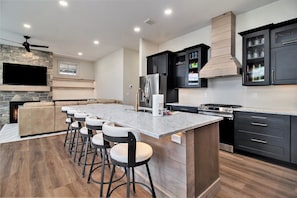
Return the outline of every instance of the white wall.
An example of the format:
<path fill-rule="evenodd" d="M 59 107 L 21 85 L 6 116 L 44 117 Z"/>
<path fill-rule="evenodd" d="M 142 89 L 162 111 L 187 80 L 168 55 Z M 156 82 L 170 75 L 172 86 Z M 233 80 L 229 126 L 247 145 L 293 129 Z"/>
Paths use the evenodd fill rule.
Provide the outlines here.
<path fill-rule="evenodd" d="M 125 104 L 134 105 L 136 100 L 136 93 L 139 83 L 138 77 L 139 69 L 139 62 L 138 57 L 139 59 L 139 53 L 136 51 L 125 49 L 124 50 L 124 70 L 123 77 L 124 75 L 123 91 L 124 95 L 123 96 L 123 103 Z"/>
<path fill-rule="evenodd" d="M 114 99 L 123 101 L 123 84 L 124 62 L 124 57 L 123 59 L 124 53 L 124 49 L 120 49 L 110 54 L 95 62 L 95 70 L 94 70 L 96 82 L 96 98 Z"/>
<path fill-rule="evenodd" d="M 150 55 L 154 54 L 158 52 L 158 45 L 155 44 L 151 42 L 141 38 L 139 42 L 139 76 L 143 76 L 147 74 L 147 61 L 146 57 Z"/>
<path fill-rule="evenodd" d="M 241 77 L 223 77 L 223 78 L 208 79 L 209 84 L 208 88 L 196 89 L 179 89 L 179 102 L 185 104 L 198 105 L 202 103 L 214 102 L 219 103 L 240 104 L 245 106 L 271 108 L 271 107 L 297 109 L 297 85 L 262 86 L 256 87 L 252 87 L 242 86 Z M 276 2 L 240 15 L 236 16 L 236 33 L 271 23 L 276 23 L 297 17 L 297 0 L 281 0 Z M 204 43 L 210 45 L 211 41 L 211 29 L 209 25 L 207 27 L 200 29 L 162 44 L 159 47 L 159 51 L 170 50 L 175 51 L 201 43 Z M 236 57 L 241 63 L 242 57 L 242 38 L 237 35 L 236 38 Z"/>
<path fill-rule="evenodd" d="M 76 78 L 81 79 L 87 79 L 94 80 L 94 62 L 81 60 L 72 58 L 55 55 L 53 57 L 53 76 L 56 77 Z M 76 76 L 63 76 L 58 74 L 58 66 L 59 62 L 69 62 L 78 64 L 78 75 Z"/>

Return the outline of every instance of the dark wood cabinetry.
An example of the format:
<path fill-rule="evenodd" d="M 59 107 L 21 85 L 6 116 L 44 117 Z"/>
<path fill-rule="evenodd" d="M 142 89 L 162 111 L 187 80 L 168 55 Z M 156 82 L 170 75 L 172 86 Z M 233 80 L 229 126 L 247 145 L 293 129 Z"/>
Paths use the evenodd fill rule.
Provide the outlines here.
<path fill-rule="evenodd" d="M 297 49 L 297 19 L 291 20 L 276 24 L 272 24 L 239 33 L 243 38 L 243 61 L 242 59 L 243 67 L 243 85 L 258 85 L 297 84 L 297 63 L 296 59 Z"/>
<path fill-rule="evenodd" d="M 291 116 L 291 162 L 295 164 L 297 164 L 297 116 Z"/>
<path fill-rule="evenodd" d="M 271 30 L 271 84 L 297 84 L 297 63 L 296 59 L 297 51 L 297 23 L 293 24 Z"/>
<path fill-rule="evenodd" d="M 264 29 L 266 30 L 262 30 L 246 34 L 242 34 L 243 38 L 243 59 L 242 64 L 243 85 L 269 85 L 270 83 L 270 52 L 269 54 L 270 44 L 269 29 Z"/>
<path fill-rule="evenodd" d="M 290 116 L 284 115 L 267 114 L 263 113 L 239 112 L 235 112 L 235 135 L 234 142 L 236 150 L 240 150 L 267 157 L 283 161 L 290 162 L 290 148 Z"/>
<path fill-rule="evenodd" d="M 199 73 L 201 69 L 207 62 L 207 57 L 209 46 L 202 44 L 194 46 L 185 49 L 176 53 L 175 65 L 176 81 L 176 86 L 179 88 L 192 88 L 207 87 L 207 79 L 201 78 L 200 77 Z"/>
<path fill-rule="evenodd" d="M 174 87 L 175 89 L 175 75 L 174 71 L 175 61 L 175 55 L 173 52 L 167 51 L 165 51 L 160 53 L 152 55 L 147 57 L 147 74 L 154 74 L 158 73 L 162 76 L 167 78 L 167 88 L 173 89 Z"/>

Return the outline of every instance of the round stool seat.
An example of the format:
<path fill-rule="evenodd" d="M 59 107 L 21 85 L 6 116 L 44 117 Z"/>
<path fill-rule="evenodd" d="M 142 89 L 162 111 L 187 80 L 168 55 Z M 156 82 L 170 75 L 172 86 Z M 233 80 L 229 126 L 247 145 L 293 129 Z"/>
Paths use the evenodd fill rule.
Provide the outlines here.
<path fill-rule="evenodd" d="M 77 111 L 73 109 L 68 109 L 67 112 L 68 116 L 69 115 L 75 116 L 74 115 Z"/>
<path fill-rule="evenodd" d="M 85 127 L 83 127 L 80 129 L 80 133 L 84 135 L 88 135 L 88 129 Z"/>
<path fill-rule="evenodd" d="M 75 118 L 78 119 L 85 119 L 88 115 L 88 114 L 81 112 L 75 112 L 74 115 Z"/>
<path fill-rule="evenodd" d="M 62 106 L 61 109 L 61 111 L 67 113 L 68 110 L 72 108 L 68 106 Z"/>
<path fill-rule="evenodd" d="M 76 129 L 80 128 L 79 125 L 78 121 L 73 121 L 75 122 L 71 123 L 71 127 L 74 128 L 78 128 Z"/>
<path fill-rule="evenodd" d="M 71 118 L 66 118 L 65 122 L 68 124 L 72 123 L 71 122 Z"/>
<path fill-rule="evenodd" d="M 92 140 L 92 144 L 100 146 L 98 145 L 103 146 L 104 146 L 104 142 L 103 135 L 102 133 L 97 133 L 97 134 L 93 136 Z"/>
<path fill-rule="evenodd" d="M 112 147 L 110 151 L 110 157 L 115 160 L 119 162 L 126 163 L 128 163 L 128 143 L 121 143 Z M 153 154 L 153 150 L 151 146 L 143 142 L 136 142 L 136 150 L 135 161 L 136 163 L 139 162 L 147 160 L 151 158 Z"/>
<path fill-rule="evenodd" d="M 97 117 L 93 117 L 89 116 L 91 117 L 87 117 L 85 121 L 87 125 L 92 126 L 99 126 L 101 127 L 104 123 L 105 121 L 106 123 L 106 120 L 98 119 Z"/>

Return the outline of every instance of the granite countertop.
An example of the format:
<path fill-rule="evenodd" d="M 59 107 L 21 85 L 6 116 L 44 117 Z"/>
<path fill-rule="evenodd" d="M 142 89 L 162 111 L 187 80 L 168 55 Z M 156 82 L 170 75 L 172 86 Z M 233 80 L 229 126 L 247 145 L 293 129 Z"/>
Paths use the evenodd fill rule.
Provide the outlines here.
<path fill-rule="evenodd" d="M 218 122 L 223 119 L 221 117 L 211 116 L 181 112 L 176 112 L 171 115 L 167 115 L 159 117 L 154 117 L 151 113 L 147 112 L 135 112 L 133 106 L 124 105 L 118 104 L 90 104 L 86 105 L 71 106 L 71 107 L 80 111 L 88 113 L 96 116 L 116 123 L 122 126 L 125 126 L 133 128 L 144 134 L 155 138 L 159 138 L 163 136 L 170 135 L 179 132 L 185 132 L 189 130 L 205 126 L 206 125 Z"/>
<path fill-rule="evenodd" d="M 237 108 L 233 110 L 235 111 L 248 112 L 265 113 L 273 114 L 288 115 L 297 116 L 297 110 L 286 109 L 270 108 L 264 108 L 248 107 L 240 107 L 242 108 Z"/>

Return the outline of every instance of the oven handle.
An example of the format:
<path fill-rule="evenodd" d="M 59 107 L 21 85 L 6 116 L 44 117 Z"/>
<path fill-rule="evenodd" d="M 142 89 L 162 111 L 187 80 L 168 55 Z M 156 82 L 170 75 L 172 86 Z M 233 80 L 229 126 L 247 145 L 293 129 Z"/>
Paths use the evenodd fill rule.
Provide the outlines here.
<path fill-rule="evenodd" d="M 219 114 L 211 112 L 199 111 L 198 114 L 208 115 L 212 116 L 216 116 L 226 118 L 230 120 L 233 120 L 234 116 L 233 118 L 233 114 L 229 115 L 230 114 Z"/>

